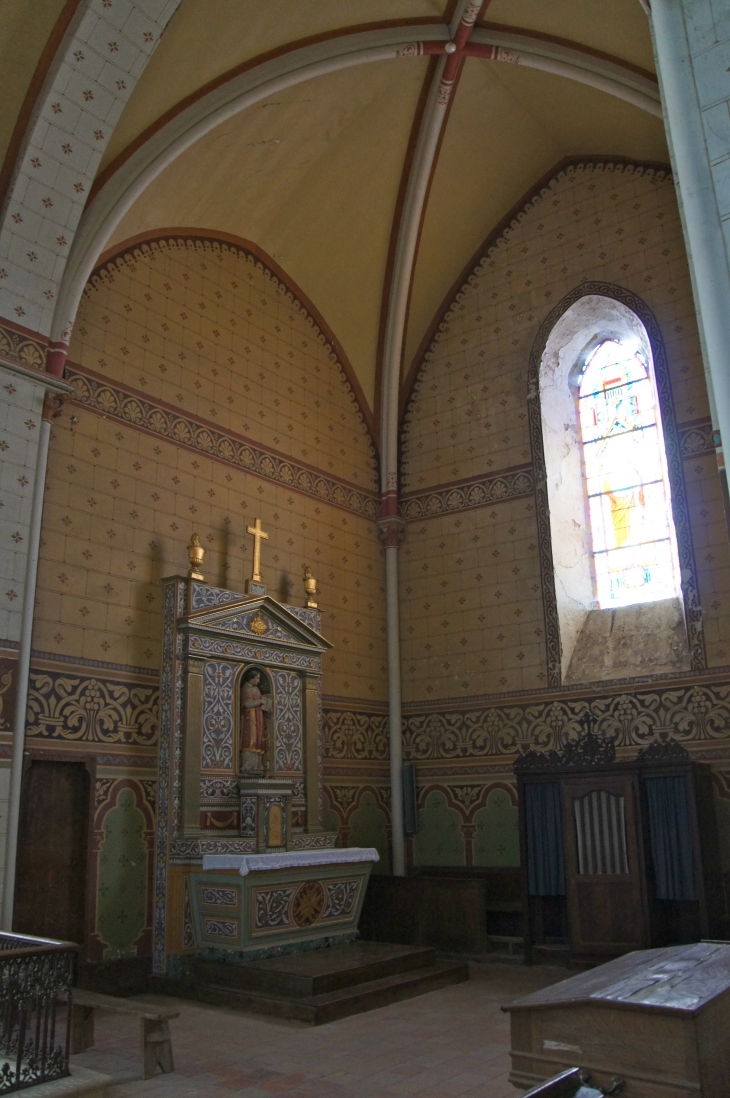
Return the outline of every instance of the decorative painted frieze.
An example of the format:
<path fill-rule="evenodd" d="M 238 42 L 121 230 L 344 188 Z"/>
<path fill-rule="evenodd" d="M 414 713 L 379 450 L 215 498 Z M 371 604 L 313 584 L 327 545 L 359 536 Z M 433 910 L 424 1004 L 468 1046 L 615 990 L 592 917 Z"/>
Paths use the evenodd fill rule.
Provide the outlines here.
<path fill-rule="evenodd" d="M 62 671 L 45 671 L 31 670 L 27 732 L 28 737 L 48 740 L 153 746 L 157 743 L 159 726 L 158 721 L 159 691 L 156 686 L 99 677 L 72 675 Z"/>
<path fill-rule="evenodd" d="M 135 392 L 96 378 L 76 365 L 69 364 L 66 373 L 67 380 L 75 386 L 77 402 L 102 415 L 114 418 L 185 448 L 231 465 L 343 509 L 373 519 L 377 516 L 377 500 L 375 495 L 343 483 L 263 449 L 259 445 L 155 402 Z"/>

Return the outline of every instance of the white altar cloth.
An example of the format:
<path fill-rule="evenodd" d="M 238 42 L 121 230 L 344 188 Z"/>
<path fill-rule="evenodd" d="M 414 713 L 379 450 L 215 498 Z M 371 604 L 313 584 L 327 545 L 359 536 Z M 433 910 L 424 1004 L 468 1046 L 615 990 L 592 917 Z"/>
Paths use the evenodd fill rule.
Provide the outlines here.
<path fill-rule="evenodd" d="M 346 864 L 379 861 L 379 854 L 375 848 L 359 848 L 292 851 L 288 851 L 264 854 L 204 854 L 203 859 L 203 871 L 238 869 L 241 876 L 245 877 L 250 871 L 274 870 L 335 864 Z"/>

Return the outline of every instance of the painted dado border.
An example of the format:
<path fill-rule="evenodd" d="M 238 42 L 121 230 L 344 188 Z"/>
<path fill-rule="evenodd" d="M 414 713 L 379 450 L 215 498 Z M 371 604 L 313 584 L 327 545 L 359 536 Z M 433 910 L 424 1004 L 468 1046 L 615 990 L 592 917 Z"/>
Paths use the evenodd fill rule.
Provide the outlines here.
<path fill-rule="evenodd" d="M 557 750 L 582 732 L 580 721 L 589 706 L 596 717 L 598 734 L 614 739 L 618 748 L 642 748 L 665 732 L 669 732 L 694 752 L 703 751 L 708 759 L 730 754 L 730 679 L 726 674 L 711 678 L 706 671 L 703 681 L 693 681 L 693 676 L 634 687 L 629 683 L 604 686 L 562 688 L 560 692 L 505 701 L 496 696 L 493 704 L 465 705 L 463 700 L 443 703 L 439 709 L 409 708 L 403 719 L 404 758 L 428 765 L 451 763 L 448 773 L 457 774 L 478 765 L 482 773 L 501 773 L 522 749 Z M 325 712 L 324 755 L 327 779 L 344 775 L 343 763 L 375 764 L 388 759 L 387 718 L 383 715 L 331 710 Z M 354 782 L 367 773 L 360 766 L 348 772 Z"/>
<path fill-rule="evenodd" d="M 541 324 L 531 350 L 528 367 L 528 424 L 535 479 L 536 514 L 548 668 L 548 683 L 552 688 L 561 684 L 561 643 L 554 574 L 546 466 L 543 441 L 540 393 L 540 370 L 545 347 L 551 332 L 560 319 L 571 306 L 586 296 L 598 296 L 617 301 L 630 309 L 644 324 L 651 347 L 661 415 L 677 542 L 691 669 L 699 671 L 707 666 L 700 596 L 682 460 L 681 441 L 675 418 L 673 397 L 665 347 L 659 324 L 649 306 L 634 292 L 620 285 L 598 280 L 580 283 L 557 303 Z"/>
<path fill-rule="evenodd" d="M 121 681 L 100 675 L 96 676 L 32 667 L 30 677 L 26 734 L 31 742 L 50 741 L 57 743 L 94 743 L 117 747 L 157 747 L 158 737 L 159 687 L 155 684 L 131 680 Z"/>
<path fill-rule="evenodd" d="M 372 520 L 378 516 L 378 506 L 375 494 L 348 485 L 255 444 L 243 436 L 224 431 L 202 419 L 183 414 L 162 402 L 155 402 L 133 389 L 110 383 L 86 368 L 70 362 L 66 371 L 66 379 L 76 388 L 73 401 L 105 417 L 112 417 L 158 438 L 163 438 L 173 444 L 245 471 Z"/>
<path fill-rule="evenodd" d="M 677 428 L 679 436 L 681 455 L 683 460 L 688 460 L 692 458 L 711 454 L 716 457 L 715 445 L 713 439 L 713 430 L 711 420 L 707 417 L 689 424 L 678 424 Z"/>

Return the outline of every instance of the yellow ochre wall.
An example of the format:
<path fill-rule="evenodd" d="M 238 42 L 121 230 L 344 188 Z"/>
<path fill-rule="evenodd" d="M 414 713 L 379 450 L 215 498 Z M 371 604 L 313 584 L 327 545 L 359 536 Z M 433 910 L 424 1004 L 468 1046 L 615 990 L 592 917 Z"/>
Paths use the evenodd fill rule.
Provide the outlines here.
<path fill-rule="evenodd" d="M 666 347 L 679 435 L 696 425 L 709 441 L 709 409 L 685 250 L 673 184 L 667 173 L 601 164 L 573 166 L 550 181 L 496 240 L 450 306 L 421 364 L 403 429 L 403 483 L 408 529 L 401 560 L 404 699 L 413 702 L 540 689 L 547 685 L 544 620 L 534 496 L 508 485 L 510 475 L 532 469 L 527 394 L 529 355 L 540 325 L 554 306 L 584 280 L 603 281 L 634 291 L 655 313 Z M 684 468 L 704 622 L 708 667 L 730 663 L 730 557 L 715 457 L 710 444 L 695 454 L 691 440 L 685 440 Z M 464 493 L 472 483 L 503 475 L 508 479 L 481 506 L 464 506 Z M 436 514 L 426 498 L 436 490 L 441 503 Z"/>
<path fill-rule="evenodd" d="M 378 797 L 384 798 L 388 772 L 381 726 L 386 683 L 382 550 L 378 537 L 376 460 L 368 426 L 323 324 L 252 248 L 195 232 L 157 238 L 123 249 L 93 274 L 79 311 L 65 374 L 76 390 L 53 423 L 43 521 L 29 704 L 28 747 L 36 755 L 86 760 L 95 774 L 93 835 L 84 959 L 98 964 L 150 954 L 157 753 L 162 576 L 187 572 L 187 543 L 195 531 L 206 550 L 204 572 L 208 581 L 240 592 L 252 569 L 252 540 L 245 528 L 259 516 L 270 539 L 262 544 L 262 575 L 275 599 L 304 605 L 303 566 L 308 563 L 319 581 L 323 633 L 335 646 L 324 658 L 325 757 L 356 726 L 379 740 Z M 341 818 L 329 810 L 327 824 L 337 827 Z M 327 784 L 330 804 L 338 800 Z"/>
<path fill-rule="evenodd" d="M 302 569 L 309 563 L 320 583 L 324 634 L 336 645 L 325 661 L 324 691 L 328 694 L 375 699 L 384 697 L 384 645 L 381 553 L 375 523 L 375 457 L 369 433 L 339 362 L 303 306 L 251 253 L 223 242 L 177 238 L 135 247 L 109 263 L 93 277 L 79 311 L 66 373 L 76 384 L 80 400 L 69 402 L 54 425 L 50 457 L 34 646 L 43 651 L 150 668 L 157 667 L 161 619 L 159 578 L 187 570 L 186 544 L 196 530 L 206 550 L 205 573 L 210 581 L 239 591 L 251 572 L 252 540 L 244 528 L 259 515 L 269 536 L 262 549 L 264 578 L 275 597 L 303 605 Z M 241 440 L 258 450 L 258 474 L 241 467 L 233 448 Z M 294 489 L 284 458 L 310 472 L 308 492 Z M 332 479 L 346 506 L 335 506 L 322 488 L 321 475 Z M 209 444 L 206 426 L 234 440 Z"/>
<path fill-rule="evenodd" d="M 405 415 L 402 439 L 402 512 L 408 525 L 401 553 L 401 620 L 404 709 L 404 756 L 416 763 L 421 824 L 409 852 L 416 864 L 516 866 L 519 862 L 514 760 L 522 748 L 557 749 L 582 733 L 581 719 L 590 704 L 600 734 L 610 736 L 629 758 L 668 727 L 697 759 L 712 763 L 724 872 L 730 885 L 730 684 L 730 552 L 685 249 L 672 179 L 665 171 L 621 161 L 567 164 L 541 185 L 488 240 L 434 324 L 432 339 L 414 364 L 415 381 Z M 545 613 L 535 481 L 528 417 L 528 366 L 538 331 L 554 307 L 584 282 L 609 283 L 644 301 L 656 317 L 666 349 L 704 628 L 706 667 L 680 674 L 558 688 L 548 680 Z"/>

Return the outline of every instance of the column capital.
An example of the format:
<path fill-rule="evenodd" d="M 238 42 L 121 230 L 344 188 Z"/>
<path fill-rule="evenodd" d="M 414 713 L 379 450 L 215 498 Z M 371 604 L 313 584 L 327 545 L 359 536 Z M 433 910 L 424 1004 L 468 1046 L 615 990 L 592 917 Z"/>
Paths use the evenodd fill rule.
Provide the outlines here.
<path fill-rule="evenodd" d="M 379 520 L 378 525 L 380 537 L 386 548 L 399 548 L 405 537 L 406 525 L 403 519 L 397 516 L 391 516 Z"/>

